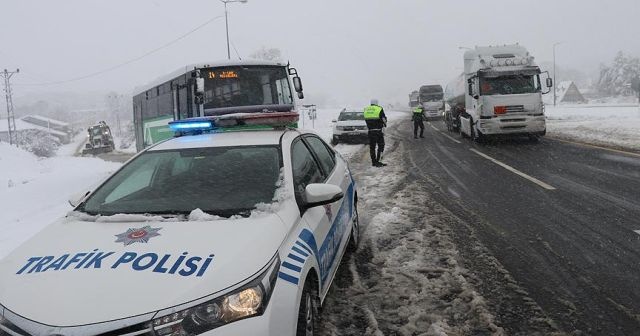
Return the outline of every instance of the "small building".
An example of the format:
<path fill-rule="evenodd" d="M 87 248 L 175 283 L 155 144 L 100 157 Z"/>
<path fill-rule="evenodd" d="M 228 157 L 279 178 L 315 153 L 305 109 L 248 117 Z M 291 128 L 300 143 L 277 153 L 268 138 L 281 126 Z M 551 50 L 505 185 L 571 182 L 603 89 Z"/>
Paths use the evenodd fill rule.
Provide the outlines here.
<path fill-rule="evenodd" d="M 40 131 L 45 132 L 58 139 L 60 143 L 65 144 L 70 143 L 72 137 L 71 133 L 61 131 L 57 130 L 52 127 L 45 127 L 27 122 L 21 119 L 15 119 L 16 132 L 20 133 L 24 131 L 31 130 L 36 130 Z M 8 122 L 7 119 L 0 119 L 0 141 L 9 142 Z"/>
<path fill-rule="evenodd" d="M 573 81 L 564 81 L 557 84 L 556 88 L 557 102 L 560 103 L 587 103 L 588 101 L 582 94 Z"/>

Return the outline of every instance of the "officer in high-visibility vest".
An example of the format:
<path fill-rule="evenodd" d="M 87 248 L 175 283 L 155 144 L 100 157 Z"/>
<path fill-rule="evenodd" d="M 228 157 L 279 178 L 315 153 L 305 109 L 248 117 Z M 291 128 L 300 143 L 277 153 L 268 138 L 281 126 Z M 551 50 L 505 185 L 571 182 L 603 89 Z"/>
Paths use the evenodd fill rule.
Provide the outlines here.
<path fill-rule="evenodd" d="M 412 118 L 414 126 L 414 139 L 418 139 L 418 128 L 420 128 L 420 138 L 424 138 L 424 119 L 425 121 L 426 117 L 424 114 L 424 110 L 422 106 L 418 106 L 414 108 Z"/>
<path fill-rule="evenodd" d="M 378 99 L 372 99 L 370 105 L 364 108 L 364 115 L 368 130 L 368 134 L 370 149 L 370 154 L 373 166 L 378 167 L 385 166 L 387 165 L 381 162 L 381 157 L 384 150 L 384 139 L 383 128 L 386 127 L 387 118 L 382 107 L 378 105 Z M 375 150 L 377 145 L 377 151 Z"/>

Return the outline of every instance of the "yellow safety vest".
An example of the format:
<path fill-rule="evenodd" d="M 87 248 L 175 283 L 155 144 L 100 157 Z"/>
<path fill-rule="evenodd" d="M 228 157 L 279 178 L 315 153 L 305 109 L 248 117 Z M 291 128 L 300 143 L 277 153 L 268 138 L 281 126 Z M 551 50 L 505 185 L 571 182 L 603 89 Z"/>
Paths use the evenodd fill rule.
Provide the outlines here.
<path fill-rule="evenodd" d="M 424 113 L 423 112 L 423 108 L 421 107 L 416 107 L 415 109 L 414 107 L 413 113 L 418 114 Z"/>
<path fill-rule="evenodd" d="M 375 105 L 371 105 L 364 108 L 364 116 L 365 120 L 370 119 L 380 119 L 380 114 L 382 111 L 382 107 Z"/>

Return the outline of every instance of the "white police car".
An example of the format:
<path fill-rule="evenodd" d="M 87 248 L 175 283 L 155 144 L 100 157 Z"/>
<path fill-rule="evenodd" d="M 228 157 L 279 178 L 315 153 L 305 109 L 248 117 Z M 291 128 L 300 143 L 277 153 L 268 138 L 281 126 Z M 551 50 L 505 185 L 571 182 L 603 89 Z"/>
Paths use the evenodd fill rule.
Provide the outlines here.
<path fill-rule="evenodd" d="M 315 134 L 293 129 L 268 129 L 262 130 L 205 133 L 174 138 L 156 145 L 137 155 L 92 192 L 78 200 L 79 204 L 68 216 L 52 224 L 0 261 L 0 336 L 41 336 L 140 335 L 175 336 L 200 335 L 313 335 L 318 305 L 324 300 L 345 251 L 358 245 L 358 219 L 356 186 L 345 161 Z M 211 129 L 211 120 L 175 122 L 173 129 Z"/>

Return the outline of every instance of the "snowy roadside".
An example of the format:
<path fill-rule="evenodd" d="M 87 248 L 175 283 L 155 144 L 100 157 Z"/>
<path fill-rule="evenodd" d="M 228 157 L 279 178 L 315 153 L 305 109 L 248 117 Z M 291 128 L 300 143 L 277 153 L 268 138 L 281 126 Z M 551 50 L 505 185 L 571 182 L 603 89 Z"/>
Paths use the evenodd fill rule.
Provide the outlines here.
<path fill-rule="evenodd" d="M 404 162 L 402 145 L 388 137 L 388 147 L 384 161 L 389 162 L 389 166 L 382 168 L 371 167 L 367 150 L 362 150 L 351 155 L 350 166 L 355 173 L 358 189 L 362 240 L 359 250 L 353 255 L 345 258 L 326 300 L 323 309 L 320 335 L 369 335 L 373 336 L 390 335 L 505 335 L 504 330 L 496 325 L 484 299 L 475 289 L 468 271 L 460 266 L 458 249 L 452 239 L 450 229 L 442 226 L 439 212 L 424 202 L 430 197 L 419 184 L 409 182 L 406 167 L 400 163 Z"/>
<path fill-rule="evenodd" d="M 0 143 L 0 201 L 3 210 L 0 214 L 0 259 L 44 227 L 67 213 L 71 208 L 67 201 L 69 196 L 81 192 L 104 178 L 121 166 L 121 164 L 106 162 L 97 158 L 72 157 L 63 155 L 56 157 L 44 159 L 40 159 L 28 152 L 12 147 L 5 143 Z M 72 153 L 74 144 L 62 151 Z"/>
<path fill-rule="evenodd" d="M 556 107 L 546 106 L 548 136 L 564 139 L 606 146 L 640 151 L 640 110 L 638 106 L 592 105 L 580 105 L 576 106 L 560 106 Z"/>

